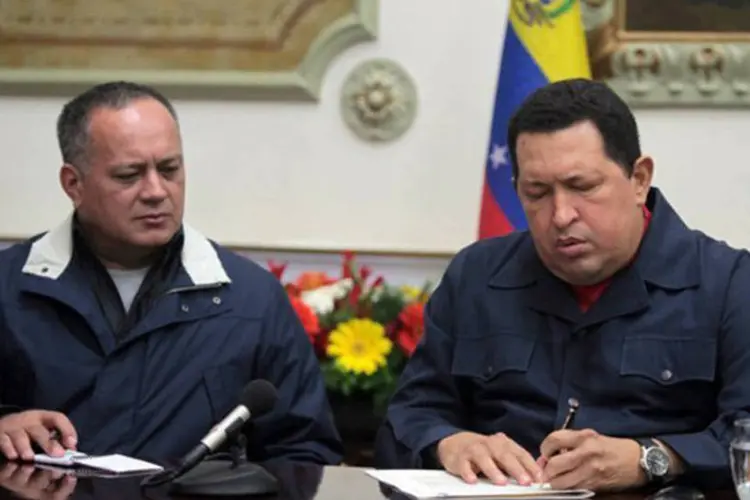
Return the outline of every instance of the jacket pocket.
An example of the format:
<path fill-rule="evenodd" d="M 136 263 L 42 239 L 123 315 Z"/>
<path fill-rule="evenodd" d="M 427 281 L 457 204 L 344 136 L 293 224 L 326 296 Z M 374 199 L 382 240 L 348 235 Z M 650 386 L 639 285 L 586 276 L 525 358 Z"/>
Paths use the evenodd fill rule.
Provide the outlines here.
<path fill-rule="evenodd" d="M 451 370 L 452 374 L 456 376 L 478 379 L 482 381 L 488 381 L 504 373 L 516 372 L 524 373 L 528 370 L 535 343 L 534 339 L 508 334 L 498 334 L 489 336 L 473 338 L 460 338 L 456 341 Z"/>
<path fill-rule="evenodd" d="M 682 383 L 695 382 L 713 382 L 715 378 L 716 366 L 716 340 L 711 338 L 689 337 L 678 338 L 649 336 L 638 336 L 624 338 L 620 369 L 620 375 L 625 376 L 641 377 L 662 386 L 675 386 Z"/>

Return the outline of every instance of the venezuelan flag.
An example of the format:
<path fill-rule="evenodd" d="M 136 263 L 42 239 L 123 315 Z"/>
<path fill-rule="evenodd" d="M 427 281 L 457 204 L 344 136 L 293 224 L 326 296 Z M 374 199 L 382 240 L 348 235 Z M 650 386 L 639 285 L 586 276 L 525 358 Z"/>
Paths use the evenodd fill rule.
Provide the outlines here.
<path fill-rule="evenodd" d="M 575 77 L 591 78 L 579 0 L 510 0 L 508 19 L 496 91 L 490 141 L 487 156 L 479 225 L 479 238 L 492 237 L 527 228 L 525 217 L 512 182 L 512 172 L 507 149 L 507 128 L 511 115 L 526 97 L 538 88 L 552 82 Z"/>

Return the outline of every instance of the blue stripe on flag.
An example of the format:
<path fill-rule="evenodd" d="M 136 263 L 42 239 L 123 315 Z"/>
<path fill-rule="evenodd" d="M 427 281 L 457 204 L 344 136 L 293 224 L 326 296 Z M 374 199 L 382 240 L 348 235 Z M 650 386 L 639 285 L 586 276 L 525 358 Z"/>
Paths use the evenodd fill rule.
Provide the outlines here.
<path fill-rule="evenodd" d="M 512 182 L 512 170 L 508 155 L 495 169 L 489 158 L 495 146 L 505 147 L 507 142 L 507 129 L 511 115 L 526 97 L 536 89 L 549 83 L 541 70 L 522 44 L 510 23 L 508 23 L 505 38 L 495 99 L 494 113 L 491 130 L 491 139 L 488 150 L 488 158 L 486 170 L 486 179 L 493 196 L 509 221 L 517 231 L 528 228 L 525 216 Z"/>

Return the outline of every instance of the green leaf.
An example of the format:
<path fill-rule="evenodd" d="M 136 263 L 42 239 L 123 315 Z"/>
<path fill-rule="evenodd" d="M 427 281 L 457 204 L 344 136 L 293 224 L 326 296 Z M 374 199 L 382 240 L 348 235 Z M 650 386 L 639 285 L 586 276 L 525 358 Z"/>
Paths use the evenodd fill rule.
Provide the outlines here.
<path fill-rule="evenodd" d="M 403 294 L 398 290 L 391 287 L 385 287 L 382 292 L 372 304 L 371 315 L 371 319 L 382 324 L 387 324 L 396 320 L 406 304 Z"/>

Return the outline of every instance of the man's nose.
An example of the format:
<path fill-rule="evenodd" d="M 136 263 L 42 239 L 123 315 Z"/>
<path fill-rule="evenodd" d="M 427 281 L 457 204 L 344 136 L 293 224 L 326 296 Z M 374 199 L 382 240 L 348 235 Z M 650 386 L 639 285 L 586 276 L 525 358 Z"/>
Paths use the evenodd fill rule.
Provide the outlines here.
<path fill-rule="evenodd" d="M 570 196 L 565 193 L 557 192 L 554 196 L 554 207 L 553 222 L 556 227 L 562 229 L 568 227 L 577 219 L 578 213 L 573 204 Z"/>
<path fill-rule="evenodd" d="M 157 172 L 153 170 L 149 170 L 143 179 L 143 184 L 141 192 L 141 196 L 144 200 L 153 201 L 160 201 L 167 197 L 167 191 L 164 184 L 164 178 Z"/>

